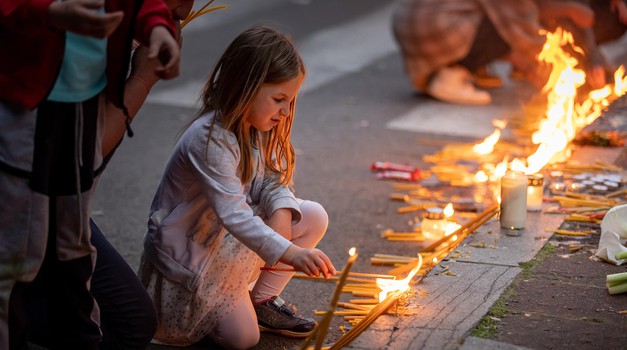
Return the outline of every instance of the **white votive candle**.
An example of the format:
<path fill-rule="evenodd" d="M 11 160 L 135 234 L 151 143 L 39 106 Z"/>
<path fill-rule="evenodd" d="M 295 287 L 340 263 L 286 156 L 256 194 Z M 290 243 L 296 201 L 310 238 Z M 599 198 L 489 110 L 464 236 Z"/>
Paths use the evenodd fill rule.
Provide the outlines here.
<path fill-rule="evenodd" d="M 543 195 L 543 188 L 544 190 L 543 181 L 543 174 L 535 174 L 531 175 L 527 175 L 528 180 L 527 195 L 527 211 L 539 211 L 542 209 Z"/>
<path fill-rule="evenodd" d="M 527 188 L 528 180 L 526 175 L 521 172 L 508 170 L 501 179 L 501 209 L 500 222 L 502 228 L 513 229 L 520 229 L 524 228 L 527 212 Z"/>

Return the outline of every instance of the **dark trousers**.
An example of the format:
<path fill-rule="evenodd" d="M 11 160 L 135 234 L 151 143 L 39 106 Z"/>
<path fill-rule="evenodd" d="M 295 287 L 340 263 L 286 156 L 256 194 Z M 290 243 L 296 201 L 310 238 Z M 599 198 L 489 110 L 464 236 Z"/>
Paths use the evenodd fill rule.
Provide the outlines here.
<path fill-rule="evenodd" d="M 103 340 L 101 344 L 101 349 L 145 349 L 153 338 L 157 325 L 157 315 L 151 299 L 135 273 L 123 258 L 107 240 L 93 221 L 91 221 L 92 237 L 92 243 L 98 251 L 98 256 L 92 279 L 92 292 L 100 308 L 101 314 L 101 327 L 103 334 Z"/>
<path fill-rule="evenodd" d="M 100 345 L 100 349 L 146 349 L 155 333 L 157 322 L 156 314 L 152 301 L 134 272 L 123 258 L 107 240 L 94 222 L 90 221 L 92 233 L 91 240 L 97 251 L 97 259 L 91 282 L 91 292 L 99 306 L 101 314 L 100 324 L 103 336 Z M 46 288 L 52 287 L 45 284 L 38 283 L 30 288 L 26 296 L 27 305 L 26 314 L 30 324 L 30 331 L 29 340 L 36 344 L 53 349 L 58 348 L 57 337 L 52 327 L 45 321 L 46 317 L 40 304 L 47 302 Z M 62 327 L 71 327 L 70 324 Z"/>
<path fill-rule="evenodd" d="M 49 230 L 48 243 L 45 257 L 41 268 L 35 280 L 30 283 L 18 282 L 12 291 L 9 304 L 10 349 L 26 349 L 26 341 L 31 330 L 42 328 L 46 329 L 46 346 L 51 349 L 98 349 L 101 335 L 98 323 L 93 318 L 94 300 L 86 285 L 92 273 L 92 261 L 90 255 L 62 262 L 57 258 L 56 249 L 56 236 L 54 230 Z M 36 309 L 36 316 L 32 314 Z"/>
<path fill-rule="evenodd" d="M 463 67 L 467 68 L 470 72 L 474 72 L 478 69 L 503 56 L 504 56 L 510 52 L 510 47 L 500 36 L 488 18 L 485 15 L 478 29 L 469 53 L 458 63 Z"/>
<path fill-rule="evenodd" d="M 41 312 L 38 321 L 44 323 L 49 332 L 55 335 L 51 349 L 98 349 L 101 337 L 96 304 L 89 290 L 89 283 L 93 270 L 93 248 L 90 243 L 87 223 L 94 173 L 97 126 L 99 110 L 99 95 L 82 102 L 68 103 L 45 101 L 37 107 L 32 170 L 29 176 L 29 185 L 31 190 L 48 197 L 47 217 L 48 221 L 47 240 L 45 255 L 38 273 L 33 282 L 18 282 L 11 293 L 9 304 L 9 344 L 11 349 L 21 349 L 25 347 L 28 330 L 33 319 L 27 316 L 27 309 L 36 305 Z M 40 299 L 31 302 L 29 294 L 42 292 Z"/>

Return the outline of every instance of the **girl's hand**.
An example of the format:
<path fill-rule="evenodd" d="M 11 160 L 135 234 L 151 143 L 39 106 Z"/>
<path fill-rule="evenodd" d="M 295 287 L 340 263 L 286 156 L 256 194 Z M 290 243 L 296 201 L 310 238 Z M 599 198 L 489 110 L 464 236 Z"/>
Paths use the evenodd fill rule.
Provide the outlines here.
<path fill-rule="evenodd" d="M 55 1 L 50 4 L 48 8 L 48 20 L 51 26 L 56 29 L 92 37 L 101 38 L 105 38 L 112 34 L 121 22 L 125 13 L 121 11 L 110 13 L 102 13 L 97 11 L 104 6 L 104 1 L 98 0 L 69 0 L 65 1 Z"/>
<path fill-rule="evenodd" d="M 171 79 L 177 77 L 179 74 L 180 52 L 179 43 L 164 26 L 157 26 L 152 31 L 150 35 L 150 45 L 148 57 L 150 59 L 159 61 L 160 65 L 156 68 L 155 73 L 162 79 Z"/>
<path fill-rule="evenodd" d="M 318 249 L 304 249 L 292 244 L 280 259 L 284 263 L 291 265 L 298 271 L 302 271 L 309 276 L 314 276 L 318 277 L 322 274 L 326 279 L 329 279 L 336 274 L 336 270 L 327 255 Z"/>

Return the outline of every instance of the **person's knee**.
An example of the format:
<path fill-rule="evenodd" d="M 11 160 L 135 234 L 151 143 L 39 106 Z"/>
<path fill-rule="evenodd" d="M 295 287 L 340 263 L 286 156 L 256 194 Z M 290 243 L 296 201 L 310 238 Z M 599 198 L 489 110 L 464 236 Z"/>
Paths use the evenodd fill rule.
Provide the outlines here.
<path fill-rule="evenodd" d="M 303 215 L 309 223 L 310 231 L 316 232 L 320 238 L 324 235 L 327 229 L 329 221 L 328 215 L 326 211 L 322 205 L 316 202 L 307 200 L 302 203 L 301 210 Z"/>
<path fill-rule="evenodd" d="M 222 337 L 218 341 L 222 347 L 227 348 L 225 349 L 242 350 L 249 349 L 257 345 L 260 339 L 260 332 L 256 329 L 249 329 L 243 330 L 243 328 L 241 332 L 231 330 L 230 334 L 226 335 Z"/>
<path fill-rule="evenodd" d="M 244 337 L 240 337 L 233 342 L 233 349 L 238 349 L 236 350 L 243 349 L 241 350 L 248 349 L 249 349 L 257 345 L 260 339 L 260 335 L 259 332 L 248 332 L 251 334 L 248 334 Z"/>

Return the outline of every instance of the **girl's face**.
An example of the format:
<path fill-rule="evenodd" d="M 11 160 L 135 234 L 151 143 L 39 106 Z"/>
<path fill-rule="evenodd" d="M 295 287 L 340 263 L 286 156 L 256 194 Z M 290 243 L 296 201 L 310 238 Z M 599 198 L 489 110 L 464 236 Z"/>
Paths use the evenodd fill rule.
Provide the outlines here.
<path fill-rule="evenodd" d="M 268 131 L 277 125 L 284 118 L 290 118 L 290 105 L 295 99 L 303 79 L 304 78 L 301 75 L 291 80 L 282 83 L 274 84 L 263 84 L 257 93 L 253 98 L 251 109 L 247 114 L 245 121 L 260 131 Z"/>

